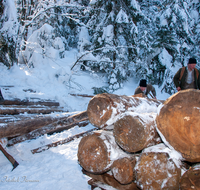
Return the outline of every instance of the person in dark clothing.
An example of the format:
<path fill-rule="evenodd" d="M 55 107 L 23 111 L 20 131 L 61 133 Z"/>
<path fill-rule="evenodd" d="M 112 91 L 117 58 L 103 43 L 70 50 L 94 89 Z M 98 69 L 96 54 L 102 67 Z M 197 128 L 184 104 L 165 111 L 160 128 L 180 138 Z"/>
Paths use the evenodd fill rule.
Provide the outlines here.
<path fill-rule="evenodd" d="M 197 62 L 195 58 L 190 58 L 188 62 L 188 63 L 187 67 L 184 67 L 180 68 L 174 76 L 173 80 L 176 87 L 177 91 L 188 89 L 200 89 L 200 81 L 199 72 L 197 68 L 195 68 Z"/>
<path fill-rule="evenodd" d="M 142 93 L 146 95 L 146 96 L 151 92 L 152 92 L 153 98 L 157 99 L 156 98 L 156 91 L 154 87 L 150 84 L 147 84 L 146 80 L 145 79 L 141 79 L 140 82 L 139 86 L 137 87 L 134 94 L 138 94 Z"/>
<path fill-rule="evenodd" d="M 0 88 L 0 101 L 4 100 L 4 99 Z"/>

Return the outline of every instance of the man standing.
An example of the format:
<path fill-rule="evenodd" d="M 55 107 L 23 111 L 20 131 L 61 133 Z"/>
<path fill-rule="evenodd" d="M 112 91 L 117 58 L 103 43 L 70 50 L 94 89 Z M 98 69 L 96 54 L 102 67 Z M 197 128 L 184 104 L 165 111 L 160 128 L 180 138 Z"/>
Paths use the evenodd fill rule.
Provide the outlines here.
<path fill-rule="evenodd" d="M 175 75 L 173 79 L 175 85 L 177 89 L 177 91 L 188 89 L 200 89 L 200 81 L 199 72 L 197 68 L 195 68 L 197 62 L 195 58 L 190 58 L 188 62 L 188 63 L 187 67 L 183 67 L 179 69 L 177 73 Z"/>
<path fill-rule="evenodd" d="M 0 88 L 0 101 L 3 101 L 4 99 Z"/>
<path fill-rule="evenodd" d="M 137 87 L 134 94 L 138 94 L 142 93 L 147 96 L 150 92 L 152 92 L 153 98 L 157 99 L 156 98 L 156 93 L 155 89 L 151 84 L 147 84 L 146 80 L 145 79 L 141 79 L 140 82 L 139 86 Z"/>

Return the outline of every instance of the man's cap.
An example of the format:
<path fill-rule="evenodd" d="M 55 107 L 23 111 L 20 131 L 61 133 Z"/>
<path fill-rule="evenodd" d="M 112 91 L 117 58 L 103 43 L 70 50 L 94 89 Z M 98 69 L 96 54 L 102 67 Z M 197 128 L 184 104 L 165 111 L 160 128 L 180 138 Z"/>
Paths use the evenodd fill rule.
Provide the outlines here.
<path fill-rule="evenodd" d="M 188 62 L 188 64 L 196 64 L 197 62 L 195 58 L 190 58 Z"/>
<path fill-rule="evenodd" d="M 145 79 L 141 79 L 140 82 L 139 86 L 142 87 L 147 87 L 147 84 Z"/>

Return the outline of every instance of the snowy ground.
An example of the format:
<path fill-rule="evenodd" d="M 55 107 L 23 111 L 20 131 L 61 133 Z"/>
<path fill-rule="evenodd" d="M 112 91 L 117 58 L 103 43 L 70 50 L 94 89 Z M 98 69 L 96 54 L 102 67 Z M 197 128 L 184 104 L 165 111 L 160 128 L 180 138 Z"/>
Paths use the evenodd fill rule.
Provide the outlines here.
<path fill-rule="evenodd" d="M 90 124 L 88 126 L 80 128 L 76 126 L 69 130 L 49 136 L 45 135 L 34 140 L 22 142 L 6 149 L 19 163 L 19 167 L 12 171 L 12 165 L 0 151 L 0 189 L 7 190 L 13 189 L 20 190 L 32 189 L 43 190 L 87 190 L 91 189 L 87 182 L 89 178 L 82 174 L 81 168 L 77 161 L 77 151 L 80 138 L 63 145 L 50 149 L 41 153 L 33 154 L 32 155 L 31 150 L 42 146 L 46 144 L 60 140 L 93 128 L 95 127 Z M 92 95 L 93 91 L 90 87 L 100 87 L 104 85 L 105 79 L 94 74 L 89 75 L 75 70 L 71 71 L 70 68 L 73 64 L 75 59 L 76 51 L 66 52 L 66 58 L 61 60 L 51 61 L 53 60 L 47 60 L 39 64 L 39 62 L 35 68 L 28 69 L 25 65 L 23 69 L 17 66 L 12 67 L 9 71 L 5 66 L 0 65 L 1 87 L 2 92 L 5 99 L 11 99 L 16 98 L 23 99 L 27 98 L 31 100 L 48 99 L 58 101 L 62 107 L 70 112 L 77 111 L 86 111 L 90 98 L 76 97 L 70 95 L 69 93 L 87 94 Z M 116 94 L 123 95 L 133 95 L 135 89 L 138 85 L 138 81 L 131 80 L 126 83 L 123 88 L 115 92 Z M 164 100 L 170 96 L 169 95 L 160 93 L 160 89 L 156 86 L 157 94 L 157 99 Z M 4 87 L 6 86 L 14 86 L 12 87 Z"/>

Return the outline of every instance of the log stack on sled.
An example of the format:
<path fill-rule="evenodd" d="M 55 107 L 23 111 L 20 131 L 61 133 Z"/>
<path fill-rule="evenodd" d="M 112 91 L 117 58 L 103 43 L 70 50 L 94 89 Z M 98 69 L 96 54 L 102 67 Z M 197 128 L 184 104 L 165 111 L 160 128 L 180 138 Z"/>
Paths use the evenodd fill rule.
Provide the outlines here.
<path fill-rule="evenodd" d="M 88 183 L 94 188 L 98 186 L 101 189 L 106 189 L 105 184 L 118 189 L 150 189 L 155 190 L 164 189 L 185 190 L 200 189 L 200 135 L 199 125 L 200 127 L 200 91 L 191 89 L 179 92 L 170 97 L 165 102 L 141 97 L 127 96 L 121 96 L 109 94 L 102 94 L 94 96 L 89 102 L 87 112 L 90 123 L 101 130 L 89 134 L 83 137 L 79 144 L 77 156 L 84 173 L 92 178 Z"/>

